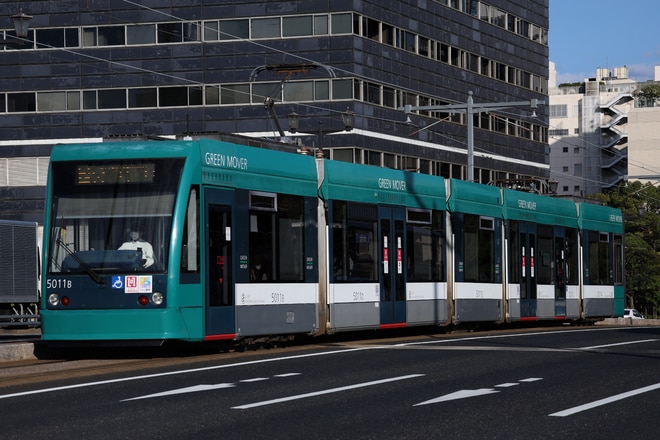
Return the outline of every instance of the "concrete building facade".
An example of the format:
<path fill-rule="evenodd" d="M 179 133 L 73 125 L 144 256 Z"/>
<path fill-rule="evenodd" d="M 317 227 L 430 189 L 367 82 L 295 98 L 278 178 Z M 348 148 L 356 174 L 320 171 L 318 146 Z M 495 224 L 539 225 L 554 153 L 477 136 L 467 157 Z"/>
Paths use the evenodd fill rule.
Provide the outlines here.
<path fill-rule="evenodd" d="M 562 196 L 583 197 L 607 190 L 626 180 L 628 173 L 628 157 L 630 145 L 629 131 L 630 125 L 629 114 L 635 106 L 634 94 L 639 85 L 628 77 L 628 70 L 624 67 L 611 70 L 607 69 L 597 69 L 596 77 L 587 79 L 583 83 L 550 87 L 550 123 L 549 132 L 551 179 L 558 182 L 557 194 Z M 551 64 L 551 71 L 555 67 Z"/>
<path fill-rule="evenodd" d="M 0 208 L 3 218 L 41 221 L 49 152 L 54 143 L 143 138 L 211 137 L 231 133 L 322 149 L 329 158 L 459 178 L 466 177 L 466 120 L 463 114 L 420 111 L 406 117 L 400 107 L 465 103 L 470 90 L 476 103 L 548 100 L 548 0 L 407 0 L 383 2 L 378 0 L 335 0 L 331 2 L 234 0 L 230 1 L 196 0 L 157 2 L 91 0 L 75 1 L 1 2 L 0 17 L 6 17 L 6 27 L 1 26 L 0 115 Z M 547 106 L 539 106 L 533 119 L 529 109 L 517 108 L 474 115 L 475 179 L 482 182 L 534 179 L 546 180 L 549 176 Z M 9 18 L 21 9 L 32 18 L 27 37 L 17 39 Z M 294 113 L 301 119 L 295 134 L 288 129 L 287 116 Z M 341 116 L 349 111 L 354 118 L 353 130 L 345 131 Z"/>

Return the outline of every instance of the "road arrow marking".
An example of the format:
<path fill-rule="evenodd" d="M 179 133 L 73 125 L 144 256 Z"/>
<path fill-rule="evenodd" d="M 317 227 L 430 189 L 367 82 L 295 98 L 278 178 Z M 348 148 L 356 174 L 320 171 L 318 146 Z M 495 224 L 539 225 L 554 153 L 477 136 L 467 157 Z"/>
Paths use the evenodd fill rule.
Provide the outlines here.
<path fill-rule="evenodd" d="M 190 393 L 213 390 L 225 388 L 231 388 L 236 386 L 232 383 L 220 383 L 222 384 L 208 385 L 199 385 L 183 388 L 147 395 L 141 396 L 133 398 L 121 400 L 122 402 L 136 400 L 167 396 L 181 394 Z"/>
<path fill-rule="evenodd" d="M 491 388 L 481 388 L 483 389 L 471 390 L 463 390 L 448 394 L 440 397 L 416 404 L 413 406 L 418 406 L 437 403 L 468 398 L 497 393 L 501 392 Z"/>
<path fill-rule="evenodd" d="M 474 397 L 497 393 L 501 392 L 492 388 L 482 388 L 475 390 L 462 390 L 416 404 L 413 406 L 418 406 L 437 403 Z M 508 388 L 516 386 L 522 383 L 529 383 L 544 380 L 541 378 L 531 377 L 529 378 L 519 380 L 518 383 L 512 383 L 508 382 L 495 385 L 496 388 Z"/>

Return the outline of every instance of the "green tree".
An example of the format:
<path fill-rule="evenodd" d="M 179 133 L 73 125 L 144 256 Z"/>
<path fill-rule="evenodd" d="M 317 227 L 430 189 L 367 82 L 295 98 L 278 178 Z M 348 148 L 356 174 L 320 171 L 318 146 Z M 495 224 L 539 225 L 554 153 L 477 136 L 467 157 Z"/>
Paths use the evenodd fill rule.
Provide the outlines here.
<path fill-rule="evenodd" d="M 640 310 L 647 314 L 653 312 L 660 302 L 660 189 L 649 183 L 632 182 L 619 186 L 615 189 L 605 194 L 600 194 L 595 197 L 606 205 L 621 209 L 624 215 L 624 225 L 626 292 L 626 305 Z"/>
<path fill-rule="evenodd" d="M 656 83 L 652 83 L 644 86 L 639 90 L 637 90 L 634 94 L 639 100 L 643 106 L 653 106 L 660 98 L 660 84 Z"/>

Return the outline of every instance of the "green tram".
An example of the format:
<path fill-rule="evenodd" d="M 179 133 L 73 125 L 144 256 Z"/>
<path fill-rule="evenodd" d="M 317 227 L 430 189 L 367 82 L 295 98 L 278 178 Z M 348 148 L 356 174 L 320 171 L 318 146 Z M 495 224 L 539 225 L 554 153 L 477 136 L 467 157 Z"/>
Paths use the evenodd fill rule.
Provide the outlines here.
<path fill-rule="evenodd" d="M 578 213 L 576 204 L 568 200 L 545 197 L 537 194 L 506 189 L 503 190 L 505 212 L 507 252 L 507 296 L 506 301 L 509 320 L 564 319 L 579 319 L 581 314 L 578 261 L 579 252 Z"/>
<path fill-rule="evenodd" d="M 171 339 L 190 341 L 232 340 L 425 325 L 447 325 L 463 322 L 493 322 L 597 318 L 623 313 L 622 226 L 620 211 L 429 175 L 349 163 L 221 141 L 200 139 L 195 141 L 138 141 L 54 146 L 52 152 L 48 180 L 44 234 L 42 292 L 42 332 L 44 341 L 118 341 L 156 344 Z"/>
<path fill-rule="evenodd" d="M 625 304 L 624 273 L 624 245 L 623 241 L 624 227 L 623 216 L 620 210 L 608 207 L 584 203 L 578 205 L 579 215 L 578 219 L 582 237 L 581 274 L 583 317 L 587 318 L 607 316 L 623 316 Z"/>

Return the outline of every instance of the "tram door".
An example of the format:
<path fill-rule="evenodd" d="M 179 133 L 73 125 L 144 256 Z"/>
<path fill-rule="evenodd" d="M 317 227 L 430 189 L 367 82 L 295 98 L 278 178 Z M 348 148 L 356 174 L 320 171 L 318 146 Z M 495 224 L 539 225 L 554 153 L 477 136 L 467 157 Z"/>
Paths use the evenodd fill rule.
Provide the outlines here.
<path fill-rule="evenodd" d="M 381 315 L 381 325 L 406 324 L 406 302 L 404 272 L 405 264 L 405 209 L 393 207 L 381 207 L 379 209 L 380 233 L 380 265 L 381 299 L 380 303 Z"/>
<path fill-rule="evenodd" d="M 531 223 L 519 222 L 519 241 L 520 251 L 519 255 L 520 273 L 520 314 L 521 318 L 537 316 L 537 284 L 536 261 L 536 246 L 537 240 L 536 225 Z"/>
<path fill-rule="evenodd" d="M 233 192 L 208 189 L 206 193 L 206 214 L 207 224 L 205 253 L 207 257 L 205 260 L 207 265 L 206 270 L 206 331 L 208 335 L 231 334 L 235 333 L 235 327 L 234 292 L 232 274 L 232 241 L 233 237 L 232 220 L 232 210 Z"/>
<path fill-rule="evenodd" d="M 568 275 L 567 252 L 567 242 L 564 229 L 559 228 L 555 231 L 554 244 L 554 250 L 555 254 L 554 261 L 555 277 L 554 281 L 555 289 L 555 316 L 566 316 L 566 298 Z"/>

